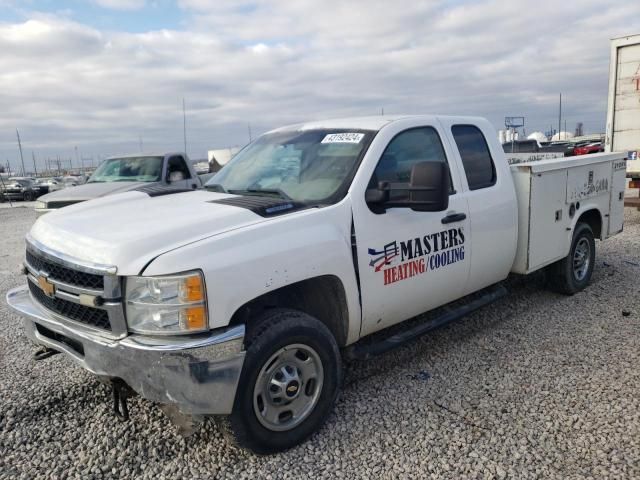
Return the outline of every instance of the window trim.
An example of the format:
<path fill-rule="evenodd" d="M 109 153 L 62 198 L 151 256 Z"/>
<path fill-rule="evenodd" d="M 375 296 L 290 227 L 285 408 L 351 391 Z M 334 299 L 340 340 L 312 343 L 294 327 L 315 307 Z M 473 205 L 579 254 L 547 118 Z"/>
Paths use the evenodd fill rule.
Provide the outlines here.
<path fill-rule="evenodd" d="M 466 124 L 452 124 L 450 128 L 451 134 L 459 156 L 464 174 L 469 190 L 472 191 L 494 187 L 497 183 L 498 177 L 494 159 L 489 145 L 488 144 L 485 134 L 479 126 L 465 123 Z M 469 184 L 469 180 L 467 174 L 467 170 L 465 166 L 463 157 L 454 132 L 454 127 L 471 127 L 477 130 L 480 134 L 489 154 L 492 170 L 492 181 L 473 187 Z"/>

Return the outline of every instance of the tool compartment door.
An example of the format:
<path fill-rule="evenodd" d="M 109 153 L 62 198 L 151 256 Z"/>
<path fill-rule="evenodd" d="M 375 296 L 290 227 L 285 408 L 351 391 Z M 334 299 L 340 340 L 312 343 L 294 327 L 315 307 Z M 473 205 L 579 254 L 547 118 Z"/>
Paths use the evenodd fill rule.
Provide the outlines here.
<path fill-rule="evenodd" d="M 568 219 L 565 210 L 565 203 L 567 187 L 567 171 L 563 169 L 538 173 L 531 176 L 531 197 L 529 227 L 529 247 L 528 270 L 532 271 L 565 256 L 567 251 L 569 233 L 567 231 Z"/>
<path fill-rule="evenodd" d="M 612 178 L 611 182 L 612 186 L 611 190 L 609 219 L 608 236 L 617 234 L 623 230 L 624 210 L 624 200 L 626 184 L 626 163 L 624 159 L 620 159 L 612 162 Z"/>

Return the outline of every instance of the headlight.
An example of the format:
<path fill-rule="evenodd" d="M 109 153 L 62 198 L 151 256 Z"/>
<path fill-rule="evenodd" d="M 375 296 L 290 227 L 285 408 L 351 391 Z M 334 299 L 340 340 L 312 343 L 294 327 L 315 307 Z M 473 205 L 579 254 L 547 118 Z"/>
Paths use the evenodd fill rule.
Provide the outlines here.
<path fill-rule="evenodd" d="M 35 207 L 33 208 L 40 209 L 46 209 L 46 202 L 40 201 L 36 201 L 35 203 Z"/>
<path fill-rule="evenodd" d="M 147 334 L 178 334 L 193 333 L 208 330 L 206 296 L 203 275 L 199 272 L 189 272 L 184 274 L 165 276 L 147 277 L 143 276 L 135 277 L 127 277 L 126 282 L 126 313 L 129 330 L 133 332 Z"/>

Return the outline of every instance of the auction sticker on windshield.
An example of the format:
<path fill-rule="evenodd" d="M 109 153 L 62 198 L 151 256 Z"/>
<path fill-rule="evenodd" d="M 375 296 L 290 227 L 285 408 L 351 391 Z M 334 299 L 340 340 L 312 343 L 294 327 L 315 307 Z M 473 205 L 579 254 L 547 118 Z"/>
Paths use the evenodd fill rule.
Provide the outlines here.
<path fill-rule="evenodd" d="M 333 134 L 327 134 L 320 143 L 326 144 L 327 143 L 359 143 L 365 135 L 362 133 L 335 133 Z"/>

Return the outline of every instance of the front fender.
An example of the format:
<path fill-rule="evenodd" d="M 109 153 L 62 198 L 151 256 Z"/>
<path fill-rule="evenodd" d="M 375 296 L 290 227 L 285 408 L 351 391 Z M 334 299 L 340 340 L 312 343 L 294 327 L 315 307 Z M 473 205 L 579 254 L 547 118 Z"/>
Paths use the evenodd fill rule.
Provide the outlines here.
<path fill-rule="evenodd" d="M 359 336 L 361 316 L 358 291 L 351 248 L 351 209 L 347 200 L 338 204 L 320 208 L 312 208 L 273 218 L 268 221 L 234 230 L 181 247 L 163 254 L 153 260 L 144 271 L 143 275 L 160 275 L 200 268 L 205 273 L 211 329 L 228 325 L 233 315 L 241 306 L 254 299 L 284 286 L 319 276 L 330 275 L 337 277 L 342 283 L 345 291 L 349 319 L 347 343 L 355 341 Z"/>

